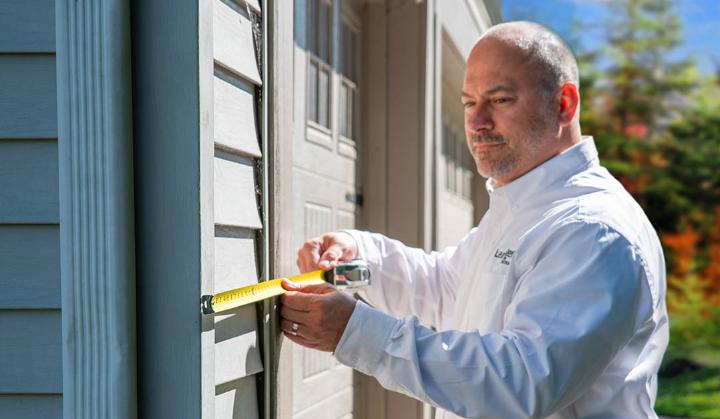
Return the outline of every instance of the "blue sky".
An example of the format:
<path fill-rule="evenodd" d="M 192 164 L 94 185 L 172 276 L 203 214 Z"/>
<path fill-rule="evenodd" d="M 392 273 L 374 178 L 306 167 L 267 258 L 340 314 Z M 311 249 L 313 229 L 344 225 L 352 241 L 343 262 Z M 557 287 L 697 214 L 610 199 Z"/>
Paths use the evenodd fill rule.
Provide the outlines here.
<path fill-rule="evenodd" d="M 503 20 L 532 20 L 543 24 L 553 29 L 567 40 L 572 36 L 572 22 L 577 21 L 585 23 L 584 30 L 577 34 L 584 46 L 591 48 L 601 42 L 606 16 L 606 6 L 602 4 L 610 0 L 503 0 Z M 684 43 L 677 51 L 677 58 L 693 57 L 701 73 L 709 74 L 715 71 L 714 59 L 720 66 L 720 0 L 675 0 L 676 8 L 681 17 Z"/>

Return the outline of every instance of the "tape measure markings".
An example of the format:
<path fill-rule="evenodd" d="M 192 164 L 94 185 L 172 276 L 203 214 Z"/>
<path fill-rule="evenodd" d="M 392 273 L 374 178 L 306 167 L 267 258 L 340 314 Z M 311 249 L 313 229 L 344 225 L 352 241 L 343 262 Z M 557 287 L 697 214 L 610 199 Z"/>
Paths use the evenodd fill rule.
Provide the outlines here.
<path fill-rule="evenodd" d="M 326 282 L 325 277 L 325 272 L 321 270 L 314 271 L 286 278 L 278 278 L 240 288 L 219 293 L 211 296 L 207 295 L 203 296 L 201 300 L 201 307 L 203 314 L 210 314 L 228 310 L 259 301 L 268 298 L 283 294 L 286 290 L 281 285 L 283 279 L 287 279 L 293 282 L 305 284 L 321 284 Z"/>

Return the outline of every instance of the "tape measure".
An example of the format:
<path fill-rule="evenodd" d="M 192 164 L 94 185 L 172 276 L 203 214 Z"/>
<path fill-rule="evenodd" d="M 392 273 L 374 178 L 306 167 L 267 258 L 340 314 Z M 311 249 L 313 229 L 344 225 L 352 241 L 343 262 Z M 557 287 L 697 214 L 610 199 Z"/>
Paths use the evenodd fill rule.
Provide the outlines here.
<path fill-rule="evenodd" d="M 283 294 L 286 290 L 281 285 L 283 279 L 304 285 L 329 283 L 341 288 L 352 288 L 364 286 L 369 284 L 371 275 L 366 262 L 357 258 L 356 260 L 340 265 L 329 271 L 318 270 L 285 278 L 274 279 L 212 295 L 202 295 L 201 300 L 201 310 L 203 314 L 212 314 L 228 310 Z"/>

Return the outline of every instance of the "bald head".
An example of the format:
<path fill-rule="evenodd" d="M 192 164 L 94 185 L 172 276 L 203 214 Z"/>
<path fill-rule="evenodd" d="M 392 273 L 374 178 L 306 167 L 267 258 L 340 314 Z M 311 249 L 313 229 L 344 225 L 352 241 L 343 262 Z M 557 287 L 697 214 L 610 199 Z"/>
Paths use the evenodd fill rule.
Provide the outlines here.
<path fill-rule="evenodd" d="M 461 99 L 465 112 L 465 129 L 468 146 L 472 153 L 479 173 L 493 179 L 494 186 L 501 186 L 521 176 L 581 140 L 579 117 L 578 68 L 571 51 L 559 37 L 542 26 L 527 22 L 513 22 L 496 26 L 487 31 L 474 47 L 467 62 Z"/>
<path fill-rule="evenodd" d="M 542 91 L 547 94 L 553 94 L 557 88 L 566 83 L 572 83 L 579 87 L 578 65 L 569 47 L 558 35 L 541 25 L 530 22 L 519 21 L 504 23 L 494 26 L 484 33 L 473 49 L 468 61 L 472 60 L 480 52 L 482 44 L 493 41 L 498 42 L 516 51 L 524 56 L 532 66 Z"/>

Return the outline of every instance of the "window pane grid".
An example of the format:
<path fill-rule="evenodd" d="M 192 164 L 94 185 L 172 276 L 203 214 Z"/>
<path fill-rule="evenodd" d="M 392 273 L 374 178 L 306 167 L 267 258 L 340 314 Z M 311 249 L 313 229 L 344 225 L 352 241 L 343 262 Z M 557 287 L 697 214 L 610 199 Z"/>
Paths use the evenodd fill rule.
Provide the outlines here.
<path fill-rule="evenodd" d="M 318 123 L 323 126 L 329 127 L 329 106 L 330 98 L 329 100 L 330 86 L 330 76 L 329 71 L 325 68 L 321 68 L 319 72 L 318 93 Z"/>
<path fill-rule="evenodd" d="M 472 178 L 475 170 L 474 161 L 467 148 L 464 133 L 455 130 L 450 123 L 443 123 L 441 138 L 441 148 L 444 159 L 445 186 L 445 190 L 452 194 L 467 200 L 471 200 L 472 194 Z"/>
<path fill-rule="evenodd" d="M 316 124 L 335 132 L 339 136 L 347 140 L 356 141 L 359 114 L 357 83 L 359 55 L 359 32 L 346 15 L 334 21 L 333 0 L 308 0 L 308 60 L 307 87 L 308 91 L 307 118 Z M 335 44 L 339 46 L 333 67 L 333 48 Z"/>
<path fill-rule="evenodd" d="M 308 75 L 308 119 L 315 122 L 318 122 L 318 117 L 317 106 L 318 102 L 317 98 L 318 80 L 318 65 L 314 60 L 310 60 Z"/>
<path fill-rule="evenodd" d="M 344 83 L 341 84 L 339 99 L 339 131 L 341 136 L 348 137 L 348 115 L 347 111 L 348 107 L 348 86 Z"/>

